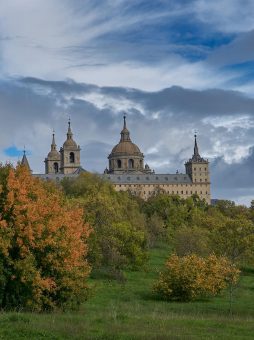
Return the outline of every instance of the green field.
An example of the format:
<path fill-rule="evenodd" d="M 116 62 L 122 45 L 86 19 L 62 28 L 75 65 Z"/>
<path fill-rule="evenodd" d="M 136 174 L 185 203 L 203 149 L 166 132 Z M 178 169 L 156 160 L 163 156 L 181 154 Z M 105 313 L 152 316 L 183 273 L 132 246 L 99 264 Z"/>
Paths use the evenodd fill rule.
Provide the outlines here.
<path fill-rule="evenodd" d="M 77 312 L 46 314 L 18 313 L 9 313 L 1 312 L 0 317 L 0 339 L 254 339 L 254 272 L 250 270 L 242 276 L 239 286 L 235 292 L 232 315 L 229 314 L 229 308 L 228 293 L 226 292 L 220 297 L 206 301 L 186 303 L 170 303 L 156 300 L 151 293 L 151 288 L 169 252 L 164 245 L 153 250 L 150 255 L 150 260 L 146 271 L 126 273 L 127 281 L 124 285 L 111 281 L 99 279 L 94 279 L 90 281 L 93 293 L 88 302 Z"/>

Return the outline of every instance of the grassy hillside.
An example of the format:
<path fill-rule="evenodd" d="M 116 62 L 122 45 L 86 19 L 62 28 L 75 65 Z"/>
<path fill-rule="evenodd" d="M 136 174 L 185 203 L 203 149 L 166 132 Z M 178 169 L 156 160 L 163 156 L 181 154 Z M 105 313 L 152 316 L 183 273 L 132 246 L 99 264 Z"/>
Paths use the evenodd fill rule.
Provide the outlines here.
<path fill-rule="evenodd" d="M 128 279 L 125 284 L 120 284 L 103 279 L 94 279 L 89 282 L 93 287 L 93 295 L 79 312 L 58 313 L 50 314 L 14 313 L 0 313 L 0 339 L 139 339 L 246 339 L 253 339 L 254 329 L 254 272 L 250 270 L 244 274 L 235 293 L 232 317 L 228 312 L 229 305 L 227 292 L 217 298 L 205 301 L 186 303 L 170 303 L 156 300 L 151 293 L 153 283 L 168 254 L 168 249 L 164 245 L 151 251 L 150 261 L 145 272 L 133 272 L 125 273 Z"/>

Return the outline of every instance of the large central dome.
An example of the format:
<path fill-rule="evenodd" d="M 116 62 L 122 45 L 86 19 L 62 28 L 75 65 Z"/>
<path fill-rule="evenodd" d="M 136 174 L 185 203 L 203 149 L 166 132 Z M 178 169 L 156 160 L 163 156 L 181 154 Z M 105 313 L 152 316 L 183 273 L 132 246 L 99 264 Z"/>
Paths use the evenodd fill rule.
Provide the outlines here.
<path fill-rule="evenodd" d="M 144 156 L 137 145 L 132 142 L 130 138 L 130 133 L 126 125 L 126 116 L 124 116 L 124 124 L 123 128 L 121 132 L 121 137 L 120 141 L 112 150 L 108 157 L 109 161 L 109 170 L 106 169 L 106 172 L 112 173 L 141 172 L 145 172 L 144 165 Z"/>
<path fill-rule="evenodd" d="M 117 154 L 121 153 L 130 155 L 135 154 L 140 154 L 141 152 L 137 145 L 133 143 L 130 141 L 120 141 L 112 150 L 111 155 L 113 154 Z"/>

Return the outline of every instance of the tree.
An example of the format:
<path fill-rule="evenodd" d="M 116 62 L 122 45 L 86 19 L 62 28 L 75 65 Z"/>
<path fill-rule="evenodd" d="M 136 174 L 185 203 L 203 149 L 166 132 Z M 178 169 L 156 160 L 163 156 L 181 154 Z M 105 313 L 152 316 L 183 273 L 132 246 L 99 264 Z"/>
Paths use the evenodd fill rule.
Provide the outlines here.
<path fill-rule="evenodd" d="M 0 298 L 0 307 L 5 308 L 22 308 L 39 310 L 59 308 L 69 305 L 76 306 L 87 298 L 87 279 L 90 269 L 86 259 L 88 249 L 87 240 L 91 228 L 83 222 L 83 210 L 79 207 L 75 207 L 66 202 L 63 195 L 53 184 L 44 182 L 32 176 L 24 166 L 19 166 L 15 169 L 8 167 L 0 167 L 1 186 L 0 191 L 0 279 L 1 283 Z"/>
<path fill-rule="evenodd" d="M 160 273 L 159 279 L 155 284 L 153 289 L 160 297 L 166 300 L 185 301 L 195 300 L 202 297 L 215 296 L 225 289 L 230 282 L 235 284 L 237 282 L 239 275 L 239 270 L 224 257 L 217 257 L 213 254 L 206 258 L 199 257 L 194 254 L 182 257 L 172 254 L 166 262 L 163 272 Z"/>
<path fill-rule="evenodd" d="M 138 203 L 126 192 L 116 192 L 111 183 L 101 179 L 97 176 L 86 172 L 75 179 L 65 179 L 62 184 L 64 190 L 71 202 L 81 205 L 86 213 L 84 217 L 85 222 L 87 222 L 93 227 L 93 231 L 89 240 L 89 250 L 88 257 L 90 262 L 95 270 L 102 270 L 117 277 L 120 271 L 127 268 L 132 269 L 137 269 L 143 267 L 147 259 L 147 237 L 145 227 L 145 216 L 140 212 Z"/>
<path fill-rule="evenodd" d="M 194 254 L 201 256 L 206 256 L 212 253 L 210 248 L 209 239 L 210 234 L 208 229 L 200 227 L 195 226 L 184 226 L 177 229 L 174 234 L 173 243 L 176 254 L 180 256 L 184 256 Z"/>
<path fill-rule="evenodd" d="M 224 222 L 219 224 L 213 225 L 211 227 L 211 233 L 210 240 L 211 246 L 214 251 L 217 255 L 225 256 L 230 259 L 232 263 L 239 264 L 251 260 L 253 261 L 254 241 L 254 223 L 248 219 L 244 216 L 239 215 L 234 218 L 226 218 Z"/>

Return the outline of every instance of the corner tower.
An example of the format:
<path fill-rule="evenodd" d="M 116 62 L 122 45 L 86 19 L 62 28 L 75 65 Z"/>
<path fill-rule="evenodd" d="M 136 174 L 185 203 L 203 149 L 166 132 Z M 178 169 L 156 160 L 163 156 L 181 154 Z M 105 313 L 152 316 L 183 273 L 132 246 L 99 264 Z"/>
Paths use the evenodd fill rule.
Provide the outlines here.
<path fill-rule="evenodd" d="M 114 147 L 108 157 L 109 161 L 109 170 L 106 169 L 105 172 L 114 174 L 131 173 L 142 173 L 147 172 L 147 173 L 151 172 L 150 168 L 147 165 L 144 169 L 144 156 L 141 152 L 137 145 L 132 142 L 130 138 L 130 133 L 127 127 L 125 114 L 123 118 L 124 119 L 123 130 L 122 128 L 120 142 Z"/>
<path fill-rule="evenodd" d="M 72 133 L 70 120 L 69 119 L 68 125 L 67 138 L 60 150 L 60 154 L 61 158 L 60 163 L 60 169 L 61 173 L 66 174 L 71 174 L 73 173 L 80 168 L 80 148 L 73 139 L 73 133 Z"/>
<path fill-rule="evenodd" d="M 55 139 L 55 135 L 54 131 L 53 131 L 51 147 L 51 151 L 50 151 L 45 159 L 45 174 L 59 173 L 60 171 L 60 153 L 57 151 L 56 146 Z"/>
<path fill-rule="evenodd" d="M 195 138 L 194 145 L 194 153 L 191 159 L 188 160 L 185 164 L 186 172 L 190 177 L 192 181 L 192 185 L 195 185 L 196 189 L 197 187 L 200 193 L 201 192 L 206 195 L 206 199 L 209 203 L 210 199 L 210 179 L 209 164 L 208 160 L 201 157 L 199 153 L 198 145 L 197 140 L 197 136 L 195 133 L 194 138 Z"/>

